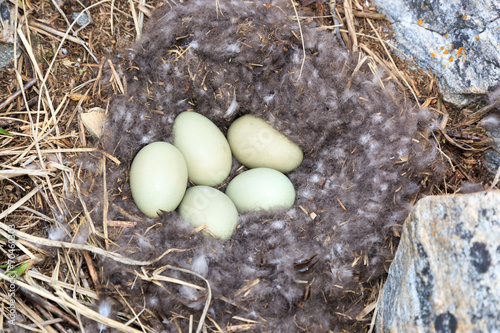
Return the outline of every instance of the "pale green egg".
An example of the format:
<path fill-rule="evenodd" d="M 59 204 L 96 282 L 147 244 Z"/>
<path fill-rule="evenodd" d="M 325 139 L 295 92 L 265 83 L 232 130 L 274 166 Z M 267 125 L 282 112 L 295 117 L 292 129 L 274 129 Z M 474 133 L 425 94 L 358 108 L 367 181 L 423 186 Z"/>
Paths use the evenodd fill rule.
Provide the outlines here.
<path fill-rule="evenodd" d="M 198 185 L 202 185 L 215 186 L 223 182 L 228 176 L 231 169 L 232 161 L 231 150 L 227 141 L 223 134 L 213 122 L 201 114 L 194 112 L 182 112 L 176 118 L 173 126 L 174 140 L 174 144 L 182 153 L 186 161 L 189 179 L 194 183 Z"/>
<path fill-rule="evenodd" d="M 290 172 L 296 168 L 302 163 L 303 157 L 303 153 L 299 146 L 290 141 L 289 139 L 262 119 L 249 115 L 245 115 L 235 120 L 228 129 L 227 138 L 233 154 L 239 162 L 249 168 L 265 167 L 274 169 L 284 173 Z"/>
<path fill-rule="evenodd" d="M 267 168 L 255 168 L 242 173 L 231 180 L 226 189 L 226 194 L 234 203 L 239 212 L 247 212 L 268 211 L 278 209 L 288 209 L 292 207 L 295 201 L 295 190 L 290 180 L 282 173 L 273 169 Z"/>
<path fill-rule="evenodd" d="M 150 217 L 157 217 L 160 210 L 169 212 L 175 210 L 181 201 L 186 190 L 187 182 L 187 167 L 183 156 L 179 150 L 171 144 L 164 142 L 154 142 L 142 148 L 135 157 L 132 163 L 130 171 L 130 185 L 133 199 L 138 208 L 146 215 Z"/>
<path fill-rule="evenodd" d="M 238 212 L 234 204 L 229 197 L 219 190 L 206 186 L 195 186 L 188 189 L 180 205 L 178 210 L 181 217 L 195 227 L 206 225 L 206 229 L 212 233 L 216 237 L 222 239 L 228 239 L 233 233 L 236 228 L 238 220 Z"/>

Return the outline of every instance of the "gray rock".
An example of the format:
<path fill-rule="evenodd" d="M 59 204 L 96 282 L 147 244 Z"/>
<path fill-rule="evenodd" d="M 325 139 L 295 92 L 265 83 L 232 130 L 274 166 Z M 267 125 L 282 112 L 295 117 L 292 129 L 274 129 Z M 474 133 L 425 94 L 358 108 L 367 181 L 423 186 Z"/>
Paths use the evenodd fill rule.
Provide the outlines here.
<path fill-rule="evenodd" d="M 0 0 L 0 69 L 10 66 L 13 62 L 14 58 L 14 46 L 15 24 L 14 20 L 15 8 L 9 2 L 4 0 Z M 17 52 L 17 56 L 20 57 L 20 49 L 18 48 Z"/>
<path fill-rule="evenodd" d="M 495 175 L 500 166 L 500 112 L 494 112 L 484 117 L 480 124 L 480 125 L 484 127 L 488 136 L 491 140 L 492 149 L 490 149 L 485 153 L 484 158 L 486 165 L 487 169 L 491 174 Z"/>
<path fill-rule="evenodd" d="M 15 25 L 14 19 L 15 9 L 8 1 L 4 0 L 0 0 L 0 43 L 11 43 L 14 41 Z"/>
<path fill-rule="evenodd" d="M 443 196 L 429 196 L 419 201 L 406 221 L 398 250 L 389 271 L 389 275 L 379 299 L 376 323 L 376 332 L 475 332 L 500 332 L 500 191 L 485 191 L 472 194 Z"/>
<path fill-rule="evenodd" d="M 13 64 L 14 56 L 14 44 L 8 43 L 1 43 L 0 41 L 0 69 L 10 66 Z M 18 49 L 17 55 L 19 58 L 20 54 L 20 49 Z"/>
<path fill-rule="evenodd" d="M 431 69 L 436 76 L 441 90 L 446 101 L 462 106 L 485 94 L 495 86 L 500 84 L 500 2 L 496 0 L 458 0 L 436 1 L 412 0 L 373 0 L 378 10 L 389 17 L 396 35 L 398 47 L 407 55 L 415 59 L 420 67 L 424 69 Z"/>
<path fill-rule="evenodd" d="M 490 149 L 485 153 L 484 158 L 486 165 L 487 169 L 492 176 L 494 176 L 499 168 L 500 168 L 500 154 L 497 152 L 500 152 L 500 138 L 492 137 L 491 136 L 492 142 L 492 149 Z"/>

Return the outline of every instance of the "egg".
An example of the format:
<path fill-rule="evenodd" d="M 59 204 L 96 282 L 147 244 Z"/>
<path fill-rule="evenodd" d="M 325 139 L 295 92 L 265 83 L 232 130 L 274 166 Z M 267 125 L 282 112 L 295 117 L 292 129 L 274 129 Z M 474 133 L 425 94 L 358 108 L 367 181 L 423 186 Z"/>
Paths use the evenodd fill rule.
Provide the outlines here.
<path fill-rule="evenodd" d="M 182 153 L 186 161 L 189 179 L 194 183 L 198 185 L 216 186 L 224 181 L 228 176 L 231 169 L 232 161 L 231 149 L 224 135 L 213 122 L 201 114 L 194 112 L 182 112 L 176 118 L 173 126 L 174 140 L 174 144 Z"/>
<path fill-rule="evenodd" d="M 296 168 L 302 163 L 303 157 L 303 153 L 299 146 L 290 141 L 289 139 L 262 119 L 249 115 L 245 115 L 235 120 L 228 129 L 227 138 L 233 154 L 239 162 L 250 168 L 265 167 L 274 169 L 284 173 L 290 172 Z"/>
<path fill-rule="evenodd" d="M 136 155 L 132 163 L 130 171 L 130 184 L 133 200 L 141 212 L 150 217 L 157 217 L 160 210 L 169 212 L 175 210 L 181 201 L 186 190 L 188 176 L 187 167 L 183 156 L 179 150 L 171 144 L 164 142 L 154 142 L 143 147 Z"/>
<path fill-rule="evenodd" d="M 178 209 L 179 215 L 185 220 L 195 227 L 198 227 L 205 224 L 207 230 L 211 232 L 215 237 L 222 239 L 226 239 L 230 238 L 236 228 L 238 220 L 238 212 L 234 204 L 229 197 L 219 190 L 206 186 L 195 186 L 188 189 Z"/>
<path fill-rule="evenodd" d="M 278 209 L 288 209 L 292 207 L 295 201 L 295 190 L 293 185 L 289 179 L 282 173 L 273 169 L 267 168 L 255 168 L 242 173 L 231 180 L 226 189 L 226 194 L 234 203 L 239 212 L 249 212 L 268 211 Z"/>

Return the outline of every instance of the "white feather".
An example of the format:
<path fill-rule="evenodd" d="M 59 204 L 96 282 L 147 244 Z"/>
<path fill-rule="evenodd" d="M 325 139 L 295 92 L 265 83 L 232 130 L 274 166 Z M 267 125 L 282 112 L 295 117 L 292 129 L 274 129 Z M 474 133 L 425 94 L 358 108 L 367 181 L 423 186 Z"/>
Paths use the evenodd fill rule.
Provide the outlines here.
<path fill-rule="evenodd" d="M 208 266 L 208 261 L 205 255 L 200 255 L 194 259 L 191 266 L 193 271 L 194 271 L 205 277 L 207 276 L 209 267 Z"/>
<path fill-rule="evenodd" d="M 109 317 L 111 313 L 112 309 L 112 303 L 108 300 L 103 300 L 99 305 L 98 311 L 102 316 Z M 101 331 L 106 329 L 108 327 L 100 322 L 98 325 L 99 330 Z"/>
<path fill-rule="evenodd" d="M 232 101 L 225 114 L 225 117 L 231 116 L 233 113 L 237 111 L 239 107 L 239 103 L 236 101 L 236 97 L 234 97 Z"/>

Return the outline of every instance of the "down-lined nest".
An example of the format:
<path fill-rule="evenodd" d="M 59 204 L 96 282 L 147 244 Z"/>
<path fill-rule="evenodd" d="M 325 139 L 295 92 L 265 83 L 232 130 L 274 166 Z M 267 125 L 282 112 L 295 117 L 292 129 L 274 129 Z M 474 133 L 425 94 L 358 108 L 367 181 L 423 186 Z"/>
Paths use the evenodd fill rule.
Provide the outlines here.
<path fill-rule="evenodd" d="M 363 308 L 364 288 L 377 281 L 386 272 L 386 262 L 393 257 L 393 241 L 422 186 L 431 184 L 443 174 L 438 152 L 429 139 L 433 115 L 429 110 L 415 107 L 398 95 L 383 71 L 371 71 L 375 66 L 366 58 L 355 59 L 339 47 L 335 38 L 312 23 L 299 27 L 290 4 L 285 1 L 264 4 L 224 0 L 215 11 L 212 2 L 191 1 L 186 5 L 158 9 L 139 42 L 130 49 L 123 82 L 115 81 L 116 87 L 125 94 L 115 98 L 110 106 L 104 136 L 100 143 L 103 150 L 121 161 L 120 165 L 107 161 L 103 170 L 101 160 L 85 157 L 79 163 L 89 173 L 84 188 L 88 195 L 87 206 L 94 222 L 105 217 L 103 233 L 110 238 L 109 249 L 133 260 L 151 260 L 168 250 L 172 251 L 150 267 L 139 269 L 106 259 L 99 264 L 105 286 L 101 306 L 111 308 L 111 316 L 127 310 L 111 299 L 111 291 L 121 290 L 136 313 L 148 309 L 141 317 L 156 331 L 187 330 L 191 318 L 207 317 L 204 324 L 213 328 L 235 327 L 242 322 L 253 330 L 291 332 L 301 330 L 319 332 L 348 327 L 359 331 L 363 325 L 354 319 Z M 302 166 L 288 174 L 297 191 L 297 201 L 289 211 L 240 214 L 238 228 L 232 238 L 225 242 L 202 236 L 203 232 L 196 232 L 174 212 L 164 214 L 158 219 L 149 219 L 140 213 L 131 198 L 127 175 L 131 161 L 140 148 L 153 141 L 172 141 L 171 127 L 177 114 L 188 109 L 209 117 L 224 133 L 234 119 L 244 114 L 251 114 L 265 119 L 303 149 L 305 156 Z M 228 181 L 246 168 L 234 161 L 230 177 L 218 188 L 223 191 Z M 113 225 L 136 224 L 129 228 L 106 227 L 108 219 Z M 88 230 L 81 228 L 79 241 L 85 241 Z M 90 321 L 87 326 L 90 331 L 97 330 Z M 107 186 L 98 185 L 104 177 Z"/>

